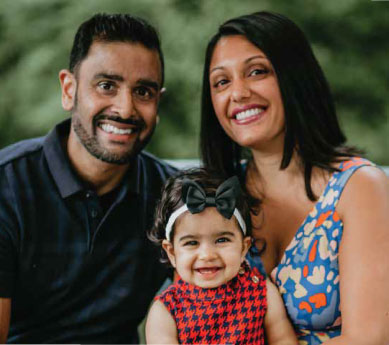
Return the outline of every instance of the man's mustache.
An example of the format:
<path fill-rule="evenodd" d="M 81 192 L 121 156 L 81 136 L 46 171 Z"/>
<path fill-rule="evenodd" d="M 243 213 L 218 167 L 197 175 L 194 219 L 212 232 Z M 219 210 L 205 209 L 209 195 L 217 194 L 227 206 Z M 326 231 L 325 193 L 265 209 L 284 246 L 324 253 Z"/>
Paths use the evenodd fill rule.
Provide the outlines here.
<path fill-rule="evenodd" d="M 141 118 L 137 118 L 131 117 L 127 119 L 124 119 L 119 116 L 108 115 L 101 113 L 103 114 L 97 114 L 93 119 L 94 124 L 95 124 L 99 121 L 103 120 L 107 120 L 116 122 L 124 124 L 131 125 L 141 128 L 145 127 L 145 121 Z"/>

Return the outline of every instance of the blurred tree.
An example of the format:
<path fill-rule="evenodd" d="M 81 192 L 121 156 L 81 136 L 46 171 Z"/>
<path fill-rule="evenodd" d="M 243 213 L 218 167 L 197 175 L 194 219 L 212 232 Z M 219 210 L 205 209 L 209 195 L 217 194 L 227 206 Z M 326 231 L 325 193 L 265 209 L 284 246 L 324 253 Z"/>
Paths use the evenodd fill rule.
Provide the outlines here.
<path fill-rule="evenodd" d="M 68 116 L 61 109 L 59 84 L 57 76 L 59 69 L 67 67 L 69 54 L 74 34 L 80 23 L 97 12 L 127 12 L 146 18 L 159 29 L 166 61 L 166 93 L 163 97 L 159 112 L 161 120 L 148 150 L 162 157 L 171 158 L 194 158 L 198 156 L 198 146 L 200 99 L 204 53 L 207 41 L 223 21 L 235 16 L 261 10 L 269 10 L 283 13 L 299 24 L 307 35 L 332 87 L 341 121 L 351 144 L 366 149 L 368 157 L 380 164 L 389 165 L 389 109 L 388 86 L 389 66 L 388 62 L 389 44 L 386 36 L 389 31 L 389 2 L 349 0 L 323 2 L 319 0 L 281 0 L 273 1 L 244 0 L 117 0 L 108 2 L 104 0 L 1 0 L 0 5 L 0 76 L 2 80 L 0 96 L 0 147 L 24 138 L 45 134 L 56 122 Z"/>

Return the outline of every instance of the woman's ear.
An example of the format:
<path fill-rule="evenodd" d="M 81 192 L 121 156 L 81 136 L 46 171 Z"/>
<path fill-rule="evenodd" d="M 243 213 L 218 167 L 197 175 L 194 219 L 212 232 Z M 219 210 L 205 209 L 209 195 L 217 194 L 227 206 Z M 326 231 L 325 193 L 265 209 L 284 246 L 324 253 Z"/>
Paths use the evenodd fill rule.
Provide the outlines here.
<path fill-rule="evenodd" d="M 242 249 L 241 263 L 242 262 L 243 262 L 247 253 L 251 246 L 252 242 L 251 237 L 249 236 L 247 236 L 243 238 Z"/>
<path fill-rule="evenodd" d="M 166 252 L 170 262 L 173 267 L 176 268 L 176 263 L 175 259 L 174 248 L 172 243 L 166 239 L 162 241 L 162 247 L 165 251 Z"/>
<path fill-rule="evenodd" d="M 75 103 L 77 86 L 77 82 L 74 74 L 68 70 L 64 69 L 59 72 L 59 78 L 61 86 L 62 92 L 62 105 L 63 109 L 67 111 L 71 111 L 74 107 Z"/>

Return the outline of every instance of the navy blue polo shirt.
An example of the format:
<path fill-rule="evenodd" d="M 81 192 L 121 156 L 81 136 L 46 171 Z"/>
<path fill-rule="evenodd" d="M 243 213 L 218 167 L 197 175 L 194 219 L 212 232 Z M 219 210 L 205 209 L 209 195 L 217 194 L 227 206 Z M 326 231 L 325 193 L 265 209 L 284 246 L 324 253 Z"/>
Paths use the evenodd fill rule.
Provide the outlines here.
<path fill-rule="evenodd" d="M 11 321 L 8 342 L 27 343 L 137 343 L 136 327 L 143 318 L 154 295 L 166 277 L 167 271 L 159 261 L 159 250 L 146 237 L 146 230 L 151 227 L 156 202 L 160 195 L 161 188 L 167 177 L 174 173 L 175 169 L 145 152 L 139 154 L 118 188 L 106 197 L 99 197 L 80 180 L 72 169 L 64 147 L 70 128 L 70 119 L 56 126 L 46 137 L 22 141 L 0 151 L 0 297 L 12 299 Z"/>

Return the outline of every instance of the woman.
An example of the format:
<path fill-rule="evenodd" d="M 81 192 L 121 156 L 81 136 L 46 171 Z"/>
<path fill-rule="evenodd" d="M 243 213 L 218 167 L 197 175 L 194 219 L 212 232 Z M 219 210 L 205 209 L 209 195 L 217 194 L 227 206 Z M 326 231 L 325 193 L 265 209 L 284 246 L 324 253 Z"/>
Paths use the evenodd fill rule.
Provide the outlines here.
<path fill-rule="evenodd" d="M 206 168 L 221 171 L 227 176 L 240 174 L 249 193 L 260 202 L 261 212 L 253 216 L 254 234 L 258 241 L 265 270 L 277 284 L 301 344 L 386 344 L 389 340 L 387 332 L 389 303 L 386 292 L 389 287 L 389 245 L 389 181 L 383 172 L 368 161 L 358 157 L 358 152 L 345 144 L 346 139 L 339 126 L 328 84 L 307 40 L 299 28 L 284 16 L 266 12 L 261 12 L 232 19 L 223 24 L 209 43 L 206 53 L 203 85 L 201 139 L 202 157 Z M 247 164 L 240 165 L 243 149 L 251 153 Z"/>

